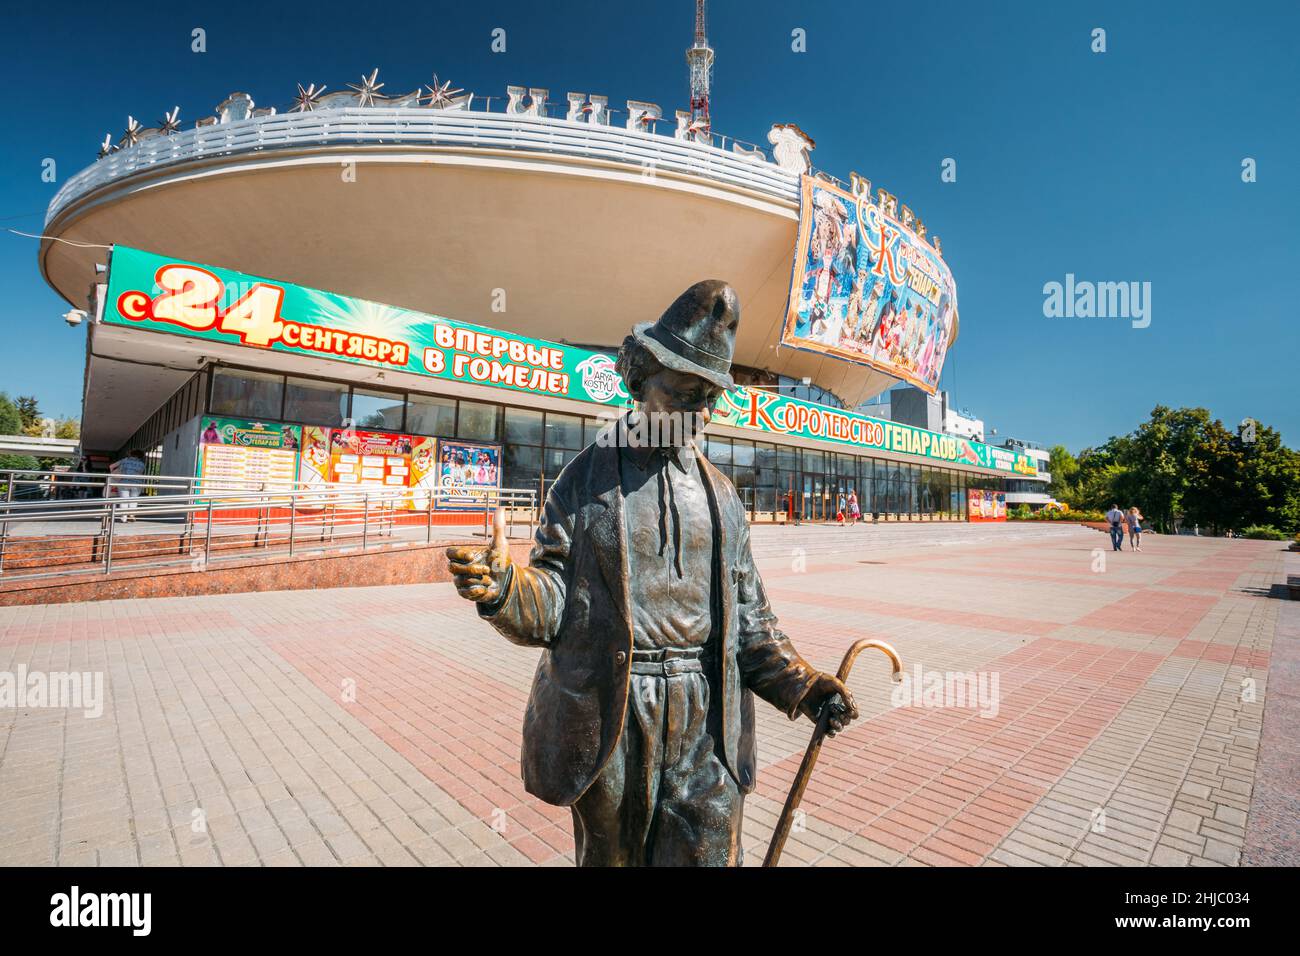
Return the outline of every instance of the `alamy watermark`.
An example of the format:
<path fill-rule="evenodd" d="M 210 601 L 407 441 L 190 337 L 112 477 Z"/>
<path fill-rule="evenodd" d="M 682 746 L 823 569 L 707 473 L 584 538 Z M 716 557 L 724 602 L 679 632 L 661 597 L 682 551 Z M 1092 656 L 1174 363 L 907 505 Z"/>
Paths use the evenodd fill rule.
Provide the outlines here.
<path fill-rule="evenodd" d="M 696 442 L 700 438 L 707 423 L 706 417 L 698 412 L 647 412 L 640 409 L 635 409 L 599 432 L 595 443 L 603 447 L 652 448 L 676 447 L 685 453 L 692 453 Z"/>
<path fill-rule="evenodd" d="M 25 665 L 19 665 L 16 671 L 0 671 L 0 708 L 28 709 L 33 708 L 46 708 L 82 710 L 84 718 L 91 719 L 102 716 L 104 709 L 104 672 L 55 672 L 29 671 Z"/>
<path fill-rule="evenodd" d="M 1074 273 L 1066 273 L 1065 282 L 1049 281 L 1043 285 L 1044 302 L 1043 315 L 1049 318 L 1129 318 L 1133 328 L 1147 328 L 1151 321 L 1152 282 L 1148 281 L 1093 282 L 1088 280 L 1076 280 Z"/>
<path fill-rule="evenodd" d="M 151 892 L 94 893 L 81 891 L 79 886 L 73 884 L 68 892 L 55 893 L 50 899 L 51 910 L 49 920 L 51 926 L 58 928 L 95 927 L 116 927 L 129 928 L 135 937 L 148 936 L 151 931 Z"/>
<path fill-rule="evenodd" d="M 911 673 L 904 673 L 891 691 L 891 704 L 895 707 L 946 708 L 977 708 L 980 718 L 995 718 L 999 712 L 1000 700 L 999 690 L 1000 676 L 998 672 L 961 672 L 926 670 L 918 662 Z"/>

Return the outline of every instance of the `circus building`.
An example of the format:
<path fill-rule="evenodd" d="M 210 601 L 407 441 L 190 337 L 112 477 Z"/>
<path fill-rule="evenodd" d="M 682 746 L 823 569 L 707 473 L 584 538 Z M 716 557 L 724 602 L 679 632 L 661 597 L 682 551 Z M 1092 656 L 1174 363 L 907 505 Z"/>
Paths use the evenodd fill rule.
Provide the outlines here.
<path fill-rule="evenodd" d="M 702 278 L 724 278 L 737 290 L 743 315 L 735 350 L 736 389 L 723 397 L 703 450 L 734 482 L 756 520 L 831 517 L 849 492 L 883 520 L 966 520 L 971 495 L 1028 466 L 973 439 L 872 418 L 853 409 L 900 381 L 932 393 L 959 329 L 956 286 L 937 238 L 901 200 L 854 173 L 845 181 L 813 168 L 814 140 L 793 123 L 775 123 L 759 146 L 715 130 L 707 96 L 713 55 L 701 25 L 688 58 L 692 83 L 689 111 L 601 94 L 512 86 L 482 96 L 439 79 L 407 93 L 374 69 L 343 85 L 304 84 L 282 104 L 262 105 L 236 91 L 194 122 L 172 109 L 151 128 L 130 118 L 124 135 L 105 138 L 98 159 L 66 182 L 49 205 L 38 267 L 53 289 L 87 315 L 82 450 L 109 460 L 138 447 L 161 475 L 193 475 L 247 467 L 250 454 L 275 454 L 257 465 L 267 479 L 407 483 L 434 457 L 470 485 L 546 490 L 564 466 L 628 400 L 612 358 L 632 323 L 656 318 L 681 290 Z M 339 469 L 340 455 L 371 453 L 385 462 L 375 474 Z M 237 435 L 243 459 L 212 452 Z"/>

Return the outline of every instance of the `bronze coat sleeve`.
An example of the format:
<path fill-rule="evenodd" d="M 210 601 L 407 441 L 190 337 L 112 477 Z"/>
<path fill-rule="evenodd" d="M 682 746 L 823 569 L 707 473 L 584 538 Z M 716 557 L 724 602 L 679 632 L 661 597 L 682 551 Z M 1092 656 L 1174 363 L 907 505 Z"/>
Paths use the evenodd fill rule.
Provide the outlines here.
<path fill-rule="evenodd" d="M 492 605 L 479 605 L 479 614 L 511 642 L 526 646 L 546 646 L 555 638 L 563 617 L 567 587 L 566 570 L 575 522 L 575 509 L 571 508 L 570 482 L 563 474 L 548 493 L 541 520 L 537 529 L 528 567 L 512 565 L 500 600 Z"/>

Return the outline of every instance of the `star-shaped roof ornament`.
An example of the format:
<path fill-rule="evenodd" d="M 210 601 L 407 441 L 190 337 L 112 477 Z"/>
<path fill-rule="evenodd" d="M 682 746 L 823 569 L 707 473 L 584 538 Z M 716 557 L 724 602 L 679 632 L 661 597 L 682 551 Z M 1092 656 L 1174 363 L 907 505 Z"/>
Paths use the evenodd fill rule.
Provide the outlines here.
<path fill-rule="evenodd" d="M 376 98 L 382 96 L 377 92 L 385 86 L 385 84 L 376 82 L 378 71 L 376 67 L 368 77 L 363 75 L 361 85 L 348 84 L 349 88 L 358 93 L 359 105 L 364 106 L 371 106 L 375 105 Z"/>
<path fill-rule="evenodd" d="M 124 144 L 128 146 L 133 145 L 139 142 L 142 125 L 133 117 L 128 115 L 128 120 L 123 139 Z"/>
<path fill-rule="evenodd" d="M 179 106 L 177 106 L 165 114 L 159 125 L 159 132 L 164 135 L 170 135 L 176 133 L 179 129 Z"/>
<path fill-rule="evenodd" d="M 297 84 L 298 92 L 295 98 L 295 104 L 289 112 L 304 112 L 314 110 L 318 100 L 327 88 L 323 83 L 319 88 L 313 83 L 304 88 L 302 84 Z"/>
<path fill-rule="evenodd" d="M 111 134 L 106 134 L 103 142 L 100 146 L 98 152 L 98 158 L 102 158 L 116 151 L 118 147 L 112 142 Z"/>
<path fill-rule="evenodd" d="M 463 92 L 463 89 L 453 89 L 451 82 L 441 83 L 436 73 L 433 76 L 433 85 L 426 85 L 427 92 L 419 97 L 420 102 L 424 103 L 431 108 L 444 108 L 451 105 L 455 96 Z"/>

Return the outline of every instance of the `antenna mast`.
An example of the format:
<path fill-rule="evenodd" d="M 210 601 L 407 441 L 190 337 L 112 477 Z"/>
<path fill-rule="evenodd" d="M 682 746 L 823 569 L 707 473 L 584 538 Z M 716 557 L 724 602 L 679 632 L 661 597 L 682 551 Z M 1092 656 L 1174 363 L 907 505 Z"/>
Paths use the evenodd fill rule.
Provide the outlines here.
<path fill-rule="evenodd" d="M 696 0 L 695 32 L 693 45 L 686 51 L 686 59 L 689 67 L 691 128 L 707 134 L 711 127 L 709 99 L 714 50 L 708 45 L 706 30 L 705 0 Z"/>

